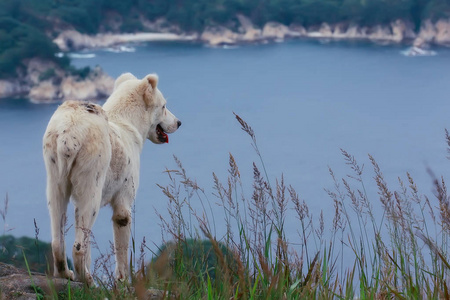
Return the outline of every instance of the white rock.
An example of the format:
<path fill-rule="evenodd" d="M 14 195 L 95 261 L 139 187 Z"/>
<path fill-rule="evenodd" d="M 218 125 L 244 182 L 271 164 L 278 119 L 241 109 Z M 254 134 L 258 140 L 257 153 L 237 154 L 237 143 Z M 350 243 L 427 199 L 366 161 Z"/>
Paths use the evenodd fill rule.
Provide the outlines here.
<path fill-rule="evenodd" d="M 263 28 L 262 33 L 262 37 L 269 39 L 283 39 L 289 35 L 290 31 L 288 27 L 282 24 L 275 22 L 267 22 Z"/>

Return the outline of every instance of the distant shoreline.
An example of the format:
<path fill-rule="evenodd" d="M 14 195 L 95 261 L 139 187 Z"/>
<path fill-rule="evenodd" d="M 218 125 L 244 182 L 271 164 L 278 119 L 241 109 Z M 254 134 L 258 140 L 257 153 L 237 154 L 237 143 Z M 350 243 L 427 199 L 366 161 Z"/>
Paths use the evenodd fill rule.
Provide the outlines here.
<path fill-rule="evenodd" d="M 74 30 L 62 31 L 54 41 L 62 52 L 113 47 L 129 43 L 170 41 L 199 42 L 211 46 L 224 46 L 279 42 L 286 40 L 301 38 L 309 39 L 350 40 L 358 40 L 379 43 L 387 43 L 411 45 L 418 49 L 425 49 L 433 45 L 450 46 L 450 19 L 441 19 L 434 23 L 429 20 L 424 21 L 419 31 L 415 32 L 412 24 L 401 20 L 396 21 L 386 25 L 377 25 L 369 27 L 343 23 L 332 24 L 324 23 L 320 25 L 307 28 L 300 25 L 287 26 L 276 22 L 268 22 L 261 28 L 256 27 L 246 16 L 238 15 L 240 26 L 239 31 L 233 31 L 227 27 L 221 26 L 207 27 L 202 33 L 164 32 L 112 33 L 101 33 L 94 35 L 83 34 Z"/>
<path fill-rule="evenodd" d="M 197 35 L 181 35 L 173 33 L 153 33 L 149 32 L 129 33 L 102 33 L 94 35 L 88 35 L 80 33 L 74 30 L 69 30 L 61 33 L 57 38 L 53 40 L 60 50 L 65 52 L 73 50 L 92 49 L 113 47 L 129 43 L 149 42 L 172 41 L 193 41 L 197 39 Z"/>
<path fill-rule="evenodd" d="M 403 44 L 412 46 L 402 53 L 407 56 L 423 56 L 436 55 L 434 51 L 427 49 L 433 45 L 450 47 L 450 19 L 441 19 L 434 23 L 429 20 L 423 22 L 418 32 L 414 31 L 413 24 L 400 20 L 384 25 L 377 25 L 370 27 L 344 23 L 331 24 L 323 23 L 319 26 L 305 27 L 298 25 L 287 26 L 276 22 L 268 22 L 261 28 L 257 28 L 246 16 L 238 15 L 240 27 L 235 31 L 223 26 L 207 27 L 202 33 L 187 33 L 175 28 L 164 32 L 114 33 L 99 33 L 95 35 L 87 35 L 74 30 L 63 31 L 53 40 L 62 52 L 78 51 L 88 49 L 117 48 L 118 52 L 124 51 L 119 46 L 131 43 L 171 41 L 178 42 L 198 42 L 213 47 L 230 46 L 250 44 L 259 44 L 296 39 L 327 40 L 334 41 L 365 41 L 381 44 Z M 32 99 L 36 102 L 61 101 L 68 99 L 101 99 L 107 97 L 112 89 L 114 80 L 99 69 L 89 76 L 81 81 L 66 74 L 53 63 L 31 58 L 27 63 L 27 76 L 23 78 L 0 80 L 0 98 L 11 97 L 22 95 Z M 48 72 L 53 72 L 55 76 L 42 79 Z"/>

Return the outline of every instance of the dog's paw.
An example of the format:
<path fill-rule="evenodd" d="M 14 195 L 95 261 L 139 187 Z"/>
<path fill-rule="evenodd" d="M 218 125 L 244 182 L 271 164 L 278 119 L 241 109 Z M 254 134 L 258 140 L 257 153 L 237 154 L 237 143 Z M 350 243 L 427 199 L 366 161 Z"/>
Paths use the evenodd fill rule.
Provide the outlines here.
<path fill-rule="evenodd" d="M 75 280 L 75 276 L 73 271 L 69 270 L 67 272 L 67 277 L 65 278 L 72 280 L 70 281 L 74 281 Z"/>
<path fill-rule="evenodd" d="M 62 272 L 55 274 L 55 278 L 56 277 L 67 279 L 73 281 L 75 280 L 75 276 L 73 271 L 67 269 Z"/>
<path fill-rule="evenodd" d="M 96 286 L 93 278 L 91 274 L 87 271 L 86 271 L 83 276 L 81 276 L 77 274 L 76 279 L 77 281 L 85 283 L 88 287 L 94 287 Z"/>
<path fill-rule="evenodd" d="M 87 273 L 85 277 L 85 283 L 86 283 L 88 287 L 95 287 L 95 283 L 92 276 L 88 273 Z"/>
<path fill-rule="evenodd" d="M 115 281 L 118 283 L 124 284 L 128 283 L 128 276 L 126 272 L 116 272 Z"/>

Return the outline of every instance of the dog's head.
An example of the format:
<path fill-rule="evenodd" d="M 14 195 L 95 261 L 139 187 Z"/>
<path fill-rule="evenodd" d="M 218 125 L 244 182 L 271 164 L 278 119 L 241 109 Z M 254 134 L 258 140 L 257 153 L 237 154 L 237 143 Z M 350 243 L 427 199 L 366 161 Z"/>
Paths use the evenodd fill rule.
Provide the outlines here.
<path fill-rule="evenodd" d="M 149 121 L 150 126 L 147 138 L 157 144 L 168 143 L 168 134 L 175 132 L 181 125 L 181 121 L 177 118 L 167 109 L 166 105 L 167 101 L 157 87 L 158 83 L 158 76 L 155 74 L 149 74 L 142 79 L 138 84 L 135 92 L 139 94 L 139 98 L 142 95 L 148 115 L 146 115 Z M 115 82 L 114 91 L 125 82 L 132 82 L 138 80 L 135 76 L 130 73 L 124 73 Z"/>

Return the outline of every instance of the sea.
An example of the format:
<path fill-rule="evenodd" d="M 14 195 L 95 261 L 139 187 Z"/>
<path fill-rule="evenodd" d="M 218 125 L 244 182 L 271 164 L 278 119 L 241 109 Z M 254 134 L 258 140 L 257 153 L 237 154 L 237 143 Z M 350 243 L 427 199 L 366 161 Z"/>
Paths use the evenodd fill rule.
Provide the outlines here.
<path fill-rule="evenodd" d="M 307 206 L 317 229 L 323 214 L 325 240 L 330 230 L 335 211 L 334 204 L 327 191 L 335 189 L 335 183 L 330 175 L 330 168 L 342 189 L 342 177 L 356 189 L 361 189 L 361 184 L 342 153 L 346 151 L 363 170 L 361 178 L 377 220 L 381 220 L 383 211 L 369 154 L 376 160 L 388 186 L 393 190 L 400 189 L 399 179 L 407 184 L 407 172 L 413 177 L 420 192 L 428 196 L 433 207 L 438 205 L 434 195 L 433 176 L 449 178 L 450 170 L 445 129 L 450 127 L 450 49 L 434 48 L 434 55 L 415 57 L 405 56 L 405 45 L 382 45 L 360 42 L 298 41 L 214 48 L 194 43 L 154 43 L 130 45 L 123 49 L 103 49 L 70 53 L 74 67 L 99 66 L 114 78 L 127 71 L 139 77 L 155 72 L 159 77 L 159 88 L 167 99 L 169 109 L 183 122 L 179 130 L 169 136 L 169 144 L 156 145 L 147 140 L 142 153 L 140 183 L 133 211 L 132 235 L 137 248 L 145 238 L 144 250 L 148 262 L 163 242 L 172 238 L 162 229 L 162 223 L 173 221 L 167 208 L 169 203 L 161 188 L 173 184 L 169 175 L 176 177 L 178 185 L 182 180 L 169 170 L 181 170 L 174 157 L 180 162 L 187 175 L 200 189 L 193 193 L 180 184 L 179 198 L 187 212 L 187 201 L 198 216 L 205 216 L 211 223 L 212 234 L 221 240 L 225 233 L 224 210 L 214 188 L 213 173 L 227 187 L 230 154 L 237 163 L 242 184 L 238 191 L 237 202 L 242 197 L 250 200 L 253 193 L 254 163 L 274 189 L 277 182 L 293 187 Z M 0 232 L 20 237 L 27 236 L 50 242 L 50 224 L 45 195 L 46 177 L 42 154 L 42 138 L 50 117 L 60 103 L 35 103 L 27 99 L 0 99 Z M 93 229 L 95 244 L 92 255 L 94 259 L 110 251 L 110 243 L 113 239 L 111 209 L 105 206 L 100 212 Z M 295 247 L 302 244 L 300 224 L 291 202 L 286 211 L 285 228 L 289 242 Z M 70 204 L 66 240 L 69 258 L 74 237 L 73 208 Z M 236 120 L 236 113 L 254 130 L 256 144 Z M 198 228 L 195 218 L 185 218 L 187 222 Z"/>

